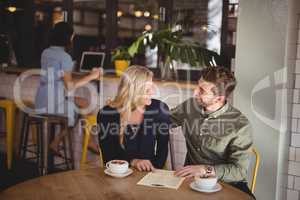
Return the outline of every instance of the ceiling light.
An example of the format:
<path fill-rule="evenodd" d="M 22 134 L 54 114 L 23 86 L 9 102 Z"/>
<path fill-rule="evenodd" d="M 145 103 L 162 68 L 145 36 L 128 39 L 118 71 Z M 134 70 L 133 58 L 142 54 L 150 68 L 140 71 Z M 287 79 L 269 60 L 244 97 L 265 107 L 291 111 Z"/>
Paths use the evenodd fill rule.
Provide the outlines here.
<path fill-rule="evenodd" d="M 143 14 L 143 12 L 138 10 L 139 11 L 135 11 L 134 14 L 136 17 L 141 17 Z"/>
<path fill-rule="evenodd" d="M 123 14 L 123 12 L 121 11 L 117 11 L 117 17 L 121 17 Z"/>
<path fill-rule="evenodd" d="M 11 6 L 7 7 L 7 9 L 8 11 L 13 13 L 13 12 L 17 11 L 17 8 L 14 6 Z"/>
<path fill-rule="evenodd" d="M 153 18 L 157 20 L 159 19 L 159 17 L 156 13 L 154 16 L 153 14 Z"/>
<path fill-rule="evenodd" d="M 149 17 L 150 16 L 150 12 L 149 11 L 145 11 L 144 13 L 144 17 Z"/>
<path fill-rule="evenodd" d="M 199 28 L 203 31 L 208 31 L 208 27 L 205 25 L 204 25 Z"/>

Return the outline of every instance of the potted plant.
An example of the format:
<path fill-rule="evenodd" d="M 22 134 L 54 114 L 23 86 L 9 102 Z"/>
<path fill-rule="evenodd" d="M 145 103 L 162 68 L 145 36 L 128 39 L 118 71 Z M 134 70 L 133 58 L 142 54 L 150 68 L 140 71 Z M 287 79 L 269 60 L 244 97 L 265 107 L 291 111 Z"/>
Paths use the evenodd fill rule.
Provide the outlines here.
<path fill-rule="evenodd" d="M 167 28 L 154 31 L 148 31 L 144 32 L 141 36 L 136 39 L 128 49 L 130 56 L 133 57 L 137 53 L 144 50 L 147 45 L 152 49 L 156 47 L 158 48 L 158 54 L 163 64 L 160 66 L 162 79 L 170 79 L 169 75 L 170 71 L 175 70 L 172 61 L 179 61 L 183 63 L 187 63 L 194 67 L 202 68 L 207 67 L 215 66 L 217 61 L 219 60 L 219 55 L 215 52 L 209 50 L 202 46 L 198 43 L 194 41 L 185 39 L 180 28 L 174 29 L 170 28 Z"/>
<path fill-rule="evenodd" d="M 112 60 L 114 63 L 115 67 L 115 71 L 117 76 L 121 76 L 122 74 L 128 67 L 129 66 L 131 57 L 127 50 L 127 48 L 123 46 L 121 46 L 117 48 L 113 54 L 112 59 Z"/>

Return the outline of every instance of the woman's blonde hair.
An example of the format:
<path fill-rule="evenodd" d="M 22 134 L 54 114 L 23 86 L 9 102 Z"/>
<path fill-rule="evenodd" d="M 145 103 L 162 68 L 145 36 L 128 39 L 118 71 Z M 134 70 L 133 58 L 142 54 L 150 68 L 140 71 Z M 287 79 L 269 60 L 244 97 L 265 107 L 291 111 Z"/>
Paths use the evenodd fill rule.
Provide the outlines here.
<path fill-rule="evenodd" d="M 134 65 L 128 68 L 121 76 L 118 88 L 117 93 L 113 100 L 108 101 L 109 106 L 117 109 L 120 113 L 120 144 L 123 144 L 125 127 L 126 127 L 128 119 L 131 114 L 138 106 L 142 105 L 142 98 L 146 93 L 146 86 L 149 81 L 152 81 L 153 73 L 147 68 L 142 66 Z"/>

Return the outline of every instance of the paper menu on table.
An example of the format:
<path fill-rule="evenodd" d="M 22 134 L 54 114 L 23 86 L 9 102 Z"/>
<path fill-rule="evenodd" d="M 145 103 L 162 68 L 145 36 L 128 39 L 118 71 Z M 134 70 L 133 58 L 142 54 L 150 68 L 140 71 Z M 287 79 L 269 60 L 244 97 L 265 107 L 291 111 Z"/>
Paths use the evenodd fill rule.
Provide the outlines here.
<path fill-rule="evenodd" d="M 141 185 L 153 187 L 169 188 L 174 189 L 178 189 L 184 180 L 185 179 L 181 177 L 177 177 L 174 175 L 174 171 L 162 170 L 156 170 L 153 172 L 151 172 L 144 176 L 137 184 L 137 185 Z"/>

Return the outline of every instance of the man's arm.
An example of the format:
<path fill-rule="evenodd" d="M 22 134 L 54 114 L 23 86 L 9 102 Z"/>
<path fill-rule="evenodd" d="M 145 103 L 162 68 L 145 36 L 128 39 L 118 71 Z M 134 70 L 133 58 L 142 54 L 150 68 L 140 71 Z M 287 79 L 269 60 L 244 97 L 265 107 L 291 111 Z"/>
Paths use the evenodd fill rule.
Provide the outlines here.
<path fill-rule="evenodd" d="M 247 170 L 249 162 L 249 152 L 252 147 L 252 140 L 250 132 L 250 125 L 246 125 L 246 126 L 239 130 L 235 138 L 231 142 L 226 153 L 229 155 L 227 159 L 227 163 L 213 166 L 209 165 L 188 165 L 176 171 L 175 175 L 183 177 L 206 176 L 217 176 L 221 180 L 225 182 L 234 182 L 246 180 L 247 176 Z"/>
<path fill-rule="evenodd" d="M 246 179 L 247 179 L 247 171 L 249 163 L 249 155 L 252 147 L 252 143 L 251 130 L 250 125 L 246 125 L 238 131 L 236 137 L 232 139 L 228 146 L 227 152 L 228 156 L 227 160 L 228 164 L 223 164 L 215 165 L 214 168 L 216 174 L 218 178 L 219 179 L 228 182 L 242 181 Z"/>
<path fill-rule="evenodd" d="M 186 112 L 186 108 L 188 104 L 188 102 L 191 100 L 186 100 L 186 101 L 180 104 L 174 108 L 173 107 L 170 111 L 170 117 L 171 123 L 173 128 L 180 126 L 182 126 L 184 122 L 185 117 L 188 113 Z"/>

